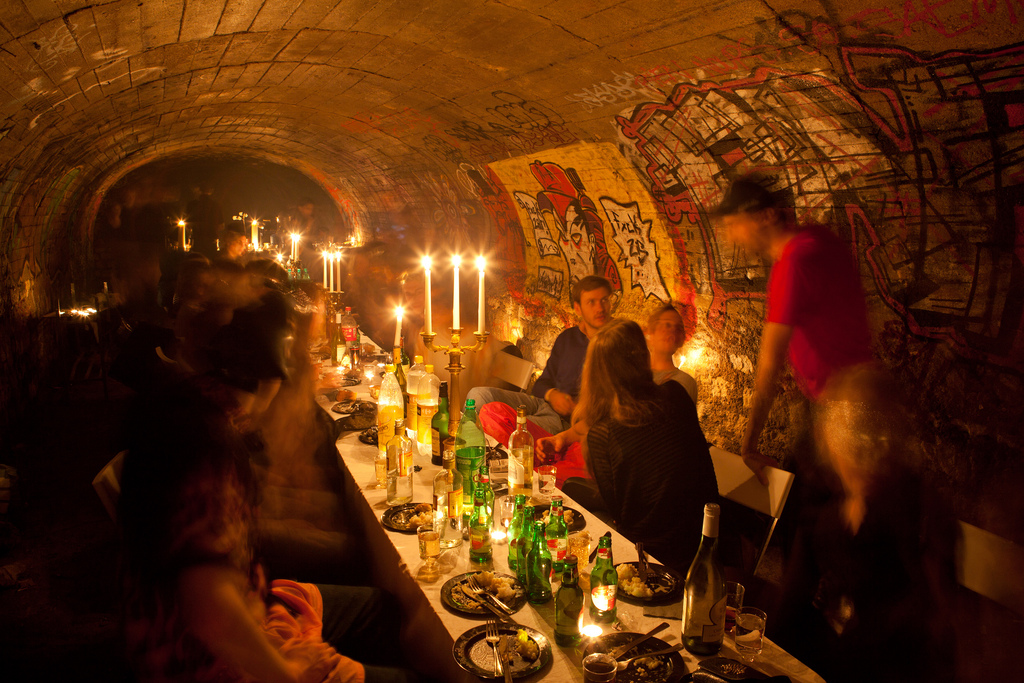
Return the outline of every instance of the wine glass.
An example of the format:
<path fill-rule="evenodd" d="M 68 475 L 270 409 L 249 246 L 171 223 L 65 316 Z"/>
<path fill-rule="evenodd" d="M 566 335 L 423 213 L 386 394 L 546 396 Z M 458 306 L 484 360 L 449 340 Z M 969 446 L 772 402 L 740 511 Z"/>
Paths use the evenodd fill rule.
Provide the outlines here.
<path fill-rule="evenodd" d="M 423 569 L 425 574 L 436 573 L 437 569 L 437 561 L 440 554 L 440 534 L 433 523 L 429 523 L 418 527 L 417 532 L 419 547 L 420 557 L 425 561 L 425 565 Z"/>
<path fill-rule="evenodd" d="M 507 540 L 509 528 L 514 514 L 515 504 L 514 498 L 510 495 L 506 495 L 499 501 L 497 519 L 500 528 L 500 532 L 492 535 L 493 539 L 499 542 Z"/>

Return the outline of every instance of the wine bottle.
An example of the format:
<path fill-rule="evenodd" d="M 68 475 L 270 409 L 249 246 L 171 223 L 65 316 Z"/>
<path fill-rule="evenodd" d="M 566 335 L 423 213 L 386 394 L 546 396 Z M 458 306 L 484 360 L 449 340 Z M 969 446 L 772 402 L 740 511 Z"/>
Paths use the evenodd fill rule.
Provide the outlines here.
<path fill-rule="evenodd" d="M 509 437 L 510 454 L 508 475 L 510 494 L 523 494 L 529 496 L 533 496 L 533 478 L 534 440 L 533 436 L 526 428 L 525 406 L 519 406 L 517 413 L 517 428 Z"/>
<path fill-rule="evenodd" d="M 682 624 L 682 641 L 688 651 L 700 657 L 717 653 L 723 644 L 726 600 L 724 573 L 718 553 L 718 533 L 720 509 L 714 502 L 705 505 L 702 538 L 696 556 L 688 571 L 684 586 Z"/>

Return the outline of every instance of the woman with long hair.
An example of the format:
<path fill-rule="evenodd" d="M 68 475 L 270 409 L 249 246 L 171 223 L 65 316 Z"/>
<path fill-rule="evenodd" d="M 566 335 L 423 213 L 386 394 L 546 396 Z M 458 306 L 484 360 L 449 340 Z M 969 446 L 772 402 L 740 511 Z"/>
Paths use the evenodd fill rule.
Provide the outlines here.
<path fill-rule="evenodd" d="M 647 549 L 664 564 L 685 571 L 693 557 L 701 536 L 702 509 L 705 503 L 717 501 L 717 484 L 706 440 L 698 422 L 695 405 L 684 388 L 674 381 L 656 385 L 650 370 L 650 355 L 641 329 L 635 322 L 619 319 L 606 323 L 590 342 L 582 375 L 581 389 L 571 428 L 581 436 L 586 463 L 605 505 L 621 533 L 635 541 L 643 541 Z"/>

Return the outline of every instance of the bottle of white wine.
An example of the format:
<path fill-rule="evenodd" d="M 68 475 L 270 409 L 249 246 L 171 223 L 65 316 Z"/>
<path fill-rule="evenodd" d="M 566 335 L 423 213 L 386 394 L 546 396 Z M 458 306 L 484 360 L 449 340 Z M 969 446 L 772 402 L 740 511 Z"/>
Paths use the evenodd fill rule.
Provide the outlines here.
<path fill-rule="evenodd" d="M 724 574 L 717 547 L 720 508 L 718 504 L 709 503 L 705 505 L 702 538 L 696 556 L 688 571 L 684 586 L 682 621 L 682 641 L 688 651 L 699 656 L 711 655 L 718 652 L 723 643 L 726 599 Z"/>

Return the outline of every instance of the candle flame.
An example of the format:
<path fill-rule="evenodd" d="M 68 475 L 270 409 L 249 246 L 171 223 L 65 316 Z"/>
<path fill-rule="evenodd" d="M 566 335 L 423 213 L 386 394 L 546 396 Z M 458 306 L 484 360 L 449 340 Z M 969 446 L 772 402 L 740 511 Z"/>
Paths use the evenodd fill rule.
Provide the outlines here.
<path fill-rule="evenodd" d="M 293 243 L 297 243 L 300 241 L 301 237 L 298 233 L 292 233 L 291 235 L 291 239 Z"/>
<path fill-rule="evenodd" d="M 403 316 L 404 311 L 404 307 L 402 306 L 396 306 L 395 311 L 396 317 L 398 321 L 401 321 Z"/>
<path fill-rule="evenodd" d="M 186 221 L 183 219 L 179 219 L 177 223 L 178 227 L 185 227 L 186 225 Z"/>
<path fill-rule="evenodd" d="M 259 222 L 257 219 L 253 219 L 251 222 L 251 227 L 257 227 L 259 226 Z"/>
<path fill-rule="evenodd" d="M 603 632 L 602 627 L 596 624 L 589 624 L 582 627 L 581 632 L 584 636 L 591 638 L 595 638 L 600 636 Z"/>
<path fill-rule="evenodd" d="M 430 270 L 432 265 L 432 258 L 428 255 L 422 256 L 421 263 L 422 267 L 426 270 Z"/>
<path fill-rule="evenodd" d="M 460 267 L 461 263 L 461 256 L 457 254 L 456 254 L 451 257 L 452 265 L 456 268 Z"/>
<path fill-rule="evenodd" d="M 275 257 L 278 262 L 283 262 L 283 254 L 279 253 Z"/>
<path fill-rule="evenodd" d="M 486 264 L 486 260 L 484 256 L 478 256 L 475 261 L 477 269 L 484 272 Z"/>

